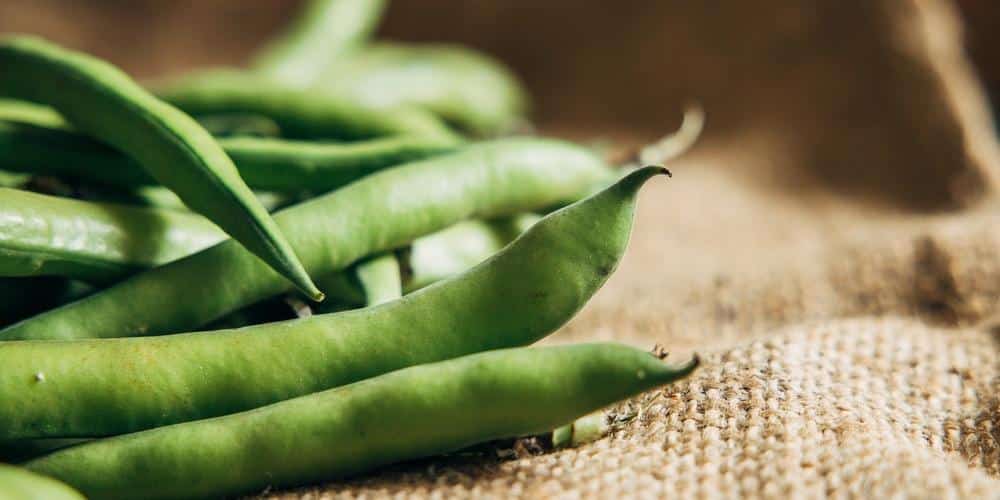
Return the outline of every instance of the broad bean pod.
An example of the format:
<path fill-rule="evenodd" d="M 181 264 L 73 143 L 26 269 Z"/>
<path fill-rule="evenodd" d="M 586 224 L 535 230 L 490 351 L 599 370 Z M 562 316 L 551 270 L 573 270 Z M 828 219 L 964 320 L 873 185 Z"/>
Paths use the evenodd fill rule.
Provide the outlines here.
<path fill-rule="evenodd" d="M 54 479 L 17 467 L 0 463 L 0 500 L 85 500 L 81 494 L 72 488 Z"/>
<path fill-rule="evenodd" d="M 528 106 L 527 94 L 514 75 L 499 62 L 483 54 L 461 46 L 437 44 L 407 44 L 383 42 L 371 45 L 344 55 L 331 63 L 322 76 L 314 85 L 315 89 L 337 96 L 349 98 L 374 107 L 418 106 L 429 110 L 460 129 L 480 135 L 493 135 L 510 131 L 524 119 Z"/>
<path fill-rule="evenodd" d="M 256 72 L 271 79 L 290 85 L 304 88 L 313 83 L 331 61 L 363 44 L 374 30 L 386 5 L 386 0 L 311 0 L 287 32 L 267 45 L 254 60 L 253 67 Z"/>
<path fill-rule="evenodd" d="M 25 468 L 61 479 L 96 500 L 107 498 L 136 498 L 159 499 L 215 497 L 249 493 L 269 487 L 289 487 L 355 475 L 391 463 L 452 452 L 482 442 L 543 432 L 594 410 L 685 377 L 697 367 L 698 359 L 672 366 L 644 351 L 612 342 L 539 348 L 503 349 L 405 369 L 357 383 L 230 416 L 176 425 L 79 445 L 26 463 Z"/>
<path fill-rule="evenodd" d="M 380 169 L 457 150 L 458 144 L 447 138 L 390 137 L 354 143 L 321 143 L 257 137 L 217 138 L 218 143 L 233 161 L 244 181 L 254 189 L 284 192 L 324 192 L 337 188 Z M 130 158 L 94 140 L 63 127 L 0 122 L 0 169 L 16 172 L 57 176 L 123 188 L 152 185 L 158 182 Z"/>
<path fill-rule="evenodd" d="M 239 329 L 142 338 L 0 343 L 0 400 L 17 403 L 0 406 L 0 440 L 48 437 L 82 437 L 111 435 L 237 412 L 361 380 L 412 365 L 442 360 L 482 351 L 531 344 L 558 328 L 571 318 L 610 276 L 625 250 L 632 226 L 637 190 L 650 177 L 664 170 L 652 167 L 635 172 L 600 193 L 547 216 L 498 254 L 463 274 L 379 306 Z M 88 323 L 78 323 L 76 329 L 85 330 Z"/>
<path fill-rule="evenodd" d="M 0 65 L 6 69 L 0 74 L 0 95 L 50 105 L 79 130 L 107 143 L 131 156 L 161 183 L 176 192 L 190 208 L 206 216 L 257 256 L 315 300 L 322 300 L 323 295 L 315 286 L 279 229 L 242 180 L 232 162 L 207 132 L 190 117 L 150 95 L 123 72 L 109 64 L 86 55 L 66 50 L 37 38 L 15 36 L 0 43 Z"/>
<path fill-rule="evenodd" d="M 403 246 L 421 236 L 433 233 L 465 219 L 496 217 L 548 207 L 581 198 L 614 175 L 607 166 L 589 151 L 561 141 L 534 139 L 511 139 L 474 144 L 458 152 L 383 170 L 330 193 L 278 212 L 275 217 L 312 275 L 320 276 L 343 269 L 363 257 Z M 0 340 L 57 339 L 140 336 L 190 331 L 238 309 L 289 290 L 285 281 L 234 242 L 227 241 L 191 256 L 154 268 L 77 302 L 47 312 L 1 330 Z"/>
<path fill-rule="evenodd" d="M 206 219 L 189 212 L 90 202 L 43 195 L 9 188 L 0 188 L 0 276 L 8 277 L 43 276 L 60 276 L 97 284 L 108 284 L 132 274 L 194 253 L 227 239 L 225 234 Z"/>

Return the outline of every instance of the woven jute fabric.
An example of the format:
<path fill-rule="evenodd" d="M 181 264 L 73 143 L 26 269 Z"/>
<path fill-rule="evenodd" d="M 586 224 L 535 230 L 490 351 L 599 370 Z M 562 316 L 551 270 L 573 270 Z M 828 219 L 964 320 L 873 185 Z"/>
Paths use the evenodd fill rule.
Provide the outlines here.
<path fill-rule="evenodd" d="M 655 181 L 642 192 L 633 240 L 621 267 L 584 310 L 545 343 L 614 340 L 648 348 L 700 352 L 705 363 L 692 377 L 606 409 L 612 432 L 601 440 L 572 449 L 553 450 L 539 437 L 489 444 L 467 452 L 395 465 L 357 478 L 288 492 L 264 492 L 266 498 L 472 497 L 477 498 L 981 498 L 1000 497 L 1000 216 L 993 200 L 998 154 L 984 99 L 961 54 L 957 21 L 947 2 L 931 0 L 887 0 L 865 4 L 866 20 L 854 35 L 882 40 L 863 45 L 873 66 L 890 65 L 900 79 L 893 82 L 832 70 L 802 77 L 812 82 L 838 77 L 829 89 L 862 89 L 884 84 L 885 107 L 870 94 L 860 110 L 838 100 L 822 101 L 823 91 L 801 99 L 821 109 L 847 108 L 848 122 L 816 120 L 804 128 L 801 119 L 782 129 L 780 119 L 767 120 L 769 127 L 715 138 L 673 165 L 674 179 Z M 965 207 L 947 212 L 913 211 L 919 207 Z M 865 114 L 878 115 L 879 128 L 865 128 Z M 802 151 L 834 152 L 832 160 Z"/>

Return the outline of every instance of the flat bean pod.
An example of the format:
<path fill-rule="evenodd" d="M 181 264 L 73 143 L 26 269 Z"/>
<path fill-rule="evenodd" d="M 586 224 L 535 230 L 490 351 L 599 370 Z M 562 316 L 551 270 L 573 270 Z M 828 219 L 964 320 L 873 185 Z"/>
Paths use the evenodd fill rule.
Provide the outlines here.
<path fill-rule="evenodd" d="M 687 376 L 697 367 L 697 360 L 671 367 L 647 352 L 619 344 L 607 343 L 498 350 L 401 370 L 347 386 L 224 417 L 176 425 L 80 445 L 25 463 L 26 468 L 64 480 L 94 499 L 133 498 L 162 499 L 216 497 L 258 491 L 268 487 L 289 487 L 355 475 L 391 463 L 452 452 L 481 442 L 543 432 L 589 412 Z"/>
<path fill-rule="evenodd" d="M 415 239 L 466 219 L 496 217 L 543 208 L 578 199 L 613 175 L 606 165 L 588 151 L 561 141 L 533 139 L 510 139 L 476 144 L 458 152 L 378 172 L 338 190 L 278 212 L 274 217 L 313 276 L 319 276 L 338 271 L 366 256 L 404 246 Z M 140 336 L 189 331 L 253 303 L 289 290 L 287 283 L 234 242 L 224 242 L 192 256 L 146 271 L 99 293 L 0 330 L 0 340 L 55 339 Z"/>
<path fill-rule="evenodd" d="M 646 179 L 663 170 L 652 167 L 635 172 L 601 193 L 549 215 L 497 255 L 461 275 L 380 306 L 238 329 L 142 338 L 0 343 L 0 400 L 18 403 L 0 406 L 0 440 L 46 437 L 81 437 L 111 435 L 232 413 L 358 381 L 407 366 L 448 359 L 476 352 L 531 344 L 566 323 L 605 282 L 625 251 L 632 224 L 637 191 Z M 77 323 L 74 328 L 86 331 L 88 323 Z"/>
<path fill-rule="evenodd" d="M 79 201 L 0 187 L 0 276 L 61 276 L 99 284 L 111 283 L 136 272 L 184 257 L 227 239 L 225 234 L 207 220 L 195 214 L 178 211 Z"/>
<path fill-rule="evenodd" d="M 333 95 L 350 98 L 375 107 L 418 106 L 429 110 L 461 129 L 482 135 L 498 134 L 509 131 L 524 119 L 528 101 L 526 93 L 514 75 L 497 61 L 483 54 L 464 47 L 453 45 L 378 43 L 344 55 L 331 63 L 323 75 L 314 85 L 316 89 Z"/>
<path fill-rule="evenodd" d="M 253 65 L 256 72 L 280 82 L 299 87 L 306 87 L 313 83 L 327 65 L 338 57 L 364 43 L 376 26 L 386 5 L 386 0 L 311 0 L 286 33 L 272 42 L 260 52 Z"/>
<path fill-rule="evenodd" d="M 0 43 L 0 65 L 6 69 L 0 75 L 0 94 L 52 106 L 76 128 L 105 142 L 135 158 L 149 173 L 178 194 L 190 208 L 206 216 L 315 300 L 322 300 L 323 295 L 314 285 L 283 235 L 240 177 L 232 162 L 206 131 L 187 115 L 153 97 L 118 69 L 98 59 L 64 49 L 39 39 L 28 37 L 14 37 Z"/>
<path fill-rule="evenodd" d="M 459 142 L 458 136 L 433 115 L 416 108 L 376 109 L 360 105 L 353 101 L 313 91 L 297 89 L 268 81 L 249 73 L 230 70 L 218 70 L 182 78 L 158 90 L 157 94 L 166 101 L 193 115 L 224 113 L 245 113 L 261 115 L 274 120 L 280 128 L 283 136 L 296 139 L 360 140 L 391 136 L 414 136 Z"/>
<path fill-rule="evenodd" d="M 85 500 L 83 496 L 72 488 L 54 479 L 17 467 L 0 463 L 0 500 Z"/>
<path fill-rule="evenodd" d="M 353 143 L 320 143 L 255 137 L 218 138 L 219 144 L 234 162 L 242 178 L 251 188 L 284 192 L 324 192 L 337 188 L 380 169 L 456 150 L 458 145 L 450 140 L 410 137 L 393 137 Z M 58 127 L 0 122 L 0 169 L 42 175 L 51 175 L 125 188 L 157 184 L 156 180 L 130 158 L 96 141 L 67 129 Z"/>

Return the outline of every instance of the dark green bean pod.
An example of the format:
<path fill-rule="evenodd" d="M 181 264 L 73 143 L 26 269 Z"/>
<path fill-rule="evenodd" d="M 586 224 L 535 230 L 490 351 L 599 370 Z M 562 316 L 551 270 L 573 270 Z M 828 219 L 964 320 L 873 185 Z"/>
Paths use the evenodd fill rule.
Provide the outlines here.
<path fill-rule="evenodd" d="M 51 439 L 40 439 L 8 441 L 0 441 L 0 463 L 7 463 L 16 464 L 45 455 L 60 449 L 79 444 L 89 439 L 63 439 L 53 438 Z"/>
<path fill-rule="evenodd" d="M 337 188 L 380 169 L 453 151 L 458 147 L 453 141 L 430 138 L 400 137 L 377 139 L 354 143 L 319 143 L 255 137 L 218 138 L 219 144 L 234 162 L 245 182 L 254 189 L 284 192 L 324 192 Z M 27 124 L 0 122 L 0 169 L 16 172 L 56 176 L 124 188 L 156 184 L 156 180 L 129 158 L 102 144 L 65 128 Z"/>
<path fill-rule="evenodd" d="M 206 216 L 315 300 L 322 300 L 323 295 L 315 286 L 279 229 L 242 180 L 232 162 L 206 131 L 187 115 L 153 97 L 118 69 L 96 58 L 66 50 L 39 39 L 28 37 L 14 37 L 0 43 L 0 94 L 52 106 L 79 130 L 103 141 L 135 158 L 149 173 L 180 196 L 190 208 Z"/>
<path fill-rule="evenodd" d="M 328 64 L 342 54 L 350 51 L 365 42 L 375 28 L 386 5 L 386 0 L 311 0 L 287 32 L 264 48 L 253 64 L 255 71 L 274 80 L 297 87 L 305 87 L 313 83 Z"/>
<path fill-rule="evenodd" d="M 511 72 L 497 61 L 483 54 L 464 47 L 453 45 L 378 43 L 344 55 L 333 62 L 315 84 L 316 89 L 337 96 L 350 98 L 364 104 L 379 107 L 410 105 L 427 109 L 460 128 L 483 136 L 507 132 L 524 120 L 528 101 L 526 92 Z"/>
<path fill-rule="evenodd" d="M 218 497 L 258 491 L 271 487 L 291 487 L 360 474 L 386 464 L 452 452 L 481 442 L 540 433 L 594 410 L 683 378 L 697 367 L 698 359 L 672 367 L 645 351 L 612 342 L 566 346 L 498 350 L 410 368 L 335 389 L 220 418 L 181 424 L 79 445 L 26 463 L 24 467 L 66 481 L 94 499 L 131 498 L 160 499 Z"/>
<path fill-rule="evenodd" d="M 404 246 L 420 236 L 433 233 L 465 219 L 496 217 L 534 210 L 578 199 L 613 175 L 606 165 L 588 151 L 565 142 L 535 139 L 512 139 L 476 144 L 458 152 L 378 172 L 331 193 L 278 212 L 275 218 L 312 275 L 321 276 L 345 268 L 363 257 Z M 194 255 L 145 272 L 84 299 L 0 330 L 0 340 L 51 339 L 140 336 L 190 331 L 238 309 L 289 290 L 288 284 L 236 243 L 227 241 Z"/>
<path fill-rule="evenodd" d="M 60 276 L 98 284 L 105 284 L 117 281 L 129 275 L 194 253 L 227 239 L 224 233 L 203 217 L 187 212 L 82 201 L 43 195 L 9 188 L 0 188 L 0 276 Z"/>
<path fill-rule="evenodd" d="M 72 488 L 54 479 L 17 467 L 0 463 L 0 500 L 85 500 L 83 496 Z"/>
<path fill-rule="evenodd" d="M 281 129 L 283 136 L 295 139 L 358 140 L 394 136 L 405 136 L 431 138 L 458 143 L 460 138 L 433 115 L 417 108 L 376 109 L 360 105 L 352 100 L 328 95 L 320 92 L 297 89 L 268 81 L 249 73 L 230 70 L 219 70 L 184 77 L 161 89 L 156 93 L 166 101 L 193 115 L 225 113 L 246 113 L 264 116 L 275 121 Z"/>
<path fill-rule="evenodd" d="M 412 365 L 442 360 L 482 351 L 530 344 L 549 334 L 570 319 L 610 276 L 625 250 L 632 225 L 637 190 L 650 177 L 664 170 L 652 167 L 633 173 L 603 192 L 547 216 L 494 257 L 463 274 L 379 306 L 239 329 L 142 338 L 0 343 L 0 401 L 16 402 L 0 406 L 0 440 L 46 437 L 81 437 L 111 435 L 237 412 L 361 380 Z M 74 323 L 75 331 L 85 331 L 101 318 Z"/>
<path fill-rule="evenodd" d="M 48 309 L 58 306 L 79 298 L 94 291 L 91 286 L 63 278 L 47 276 L 43 277 L 11 278 L 0 278 L 0 325 L 5 326 L 19 321 Z"/>

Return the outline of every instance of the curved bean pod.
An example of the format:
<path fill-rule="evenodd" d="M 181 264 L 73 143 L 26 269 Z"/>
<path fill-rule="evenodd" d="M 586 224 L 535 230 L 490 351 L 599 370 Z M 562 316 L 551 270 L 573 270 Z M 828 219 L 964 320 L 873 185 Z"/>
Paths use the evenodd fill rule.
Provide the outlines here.
<path fill-rule="evenodd" d="M 152 499 L 219 497 L 253 492 L 269 487 L 289 487 L 355 475 L 391 463 L 452 452 L 485 441 L 540 433 L 583 414 L 683 378 L 698 366 L 697 358 L 677 366 L 670 366 L 647 352 L 620 344 L 599 343 L 568 346 L 498 350 L 401 370 L 361 382 L 234 415 L 196 422 L 192 422 L 84 444 L 25 463 L 26 468 L 64 480 L 94 499 L 136 497 Z"/>
<path fill-rule="evenodd" d="M 304 87 L 310 85 L 330 62 L 340 55 L 365 42 L 377 24 L 386 5 L 386 0 L 311 0 L 286 33 L 263 49 L 254 62 L 255 71 L 270 78 L 293 86 Z"/>
<path fill-rule="evenodd" d="M 460 142 L 459 137 L 433 115 L 415 108 L 376 109 L 360 105 L 348 99 L 323 94 L 319 92 L 297 89 L 268 81 L 248 73 L 230 70 L 219 70 L 184 77 L 161 89 L 156 93 L 163 99 L 191 114 L 200 115 L 223 113 L 246 113 L 264 116 L 273 120 L 280 127 L 283 136 L 296 139 L 362 140 L 390 136 L 413 136 L 435 138 L 456 144 Z"/>
<path fill-rule="evenodd" d="M 323 295 L 314 285 L 283 235 L 240 177 L 234 165 L 209 134 L 190 117 L 150 95 L 124 73 L 107 63 L 83 54 L 65 50 L 42 40 L 29 37 L 14 37 L 0 43 L 0 65 L 8 69 L 0 73 L 0 94 L 50 105 L 78 129 L 104 141 L 134 158 L 153 176 L 180 196 L 187 206 L 206 216 L 248 249 L 279 272 L 314 300 L 322 300 Z"/>
<path fill-rule="evenodd" d="M 603 192 L 549 215 L 497 255 L 461 275 L 380 306 L 232 330 L 129 339 L 0 343 L 0 401 L 18 401 L 13 405 L 0 405 L 0 440 L 42 437 L 80 437 L 110 435 L 236 412 L 354 382 L 412 365 L 448 359 L 476 352 L 533 343 L 567 322 L 605 282 L 624 253 L 632 226 L 637 190 L 650 177 L 663 171 L 653 167 L 633 173 Z"/>
<path fill-rule="evenodd" d="M 219 144 L 233 161 L 246 184 L 256 189 L 286 192 L 324 192 L 337 188 L 380 169 L 453 151 L 458 145 L 451 141 L 432 138 L 400 137 L 376 139 L 355 143 L 318 143 L 266 138 L 237 137 L 217 139 Z M 65 177 L 125 188 L 156 184 L 156 180 L 129 158 L 102 144 L 65 128 L 0 122 L 0 169 L 18 172 Z"/>
<path fill-rule="evenodd" d="M 178 259 L 206 248 L 226 239 L 226 235 L 205 219 L 195 214 L 178 211 L 89 202 L 43 195 L 0 187 L 0 276 L 61 276 L 99 284 L 111 283 L 139 271 Z"/>
<path fill-rule="evenodd" d="M 500 216 L 543 208 L 582 197 L 613 175 L 602 161 L 584 149 L 558 141 L 531 139 L 512 139 L 475 144 L 459 152 L 380 171 L 333 192 L 278 212 L 275 217 L 312 275 L 320 276 L 340 270 L 368 255 L 404 246 L 416 238 L 440 230 L 464 219 Z M 154 335 L 195 329 L 240 308 L 289 290 L 287 283 L 234 242 L 224 242 L 199 253 L 142 273 L 99 293 L 0 330 L 0 340 L 61 339 Z M 191 282 L 205 285 L 190 287 Z"/>
<path fill-rule="evenodd" d="M 0 500 L 85 500 L 83 496 L 72 488 L 54 479 L 21 468 L 0 463 Z"/>
<path fill-rule="evenodd" d="M 315 84 L 315 88 L 329 94 L 348 98 L 373 107 L 389 107 L 408 105 L 423 107 L 462 129 L 481 135 L 488 135 L 507 132 L 523 120 L 528 107 L 527 94 L 514 75 L 499 62 L 481 53 L 457 45 L 378 43 L 347 54 L 333 62 Z"/>

